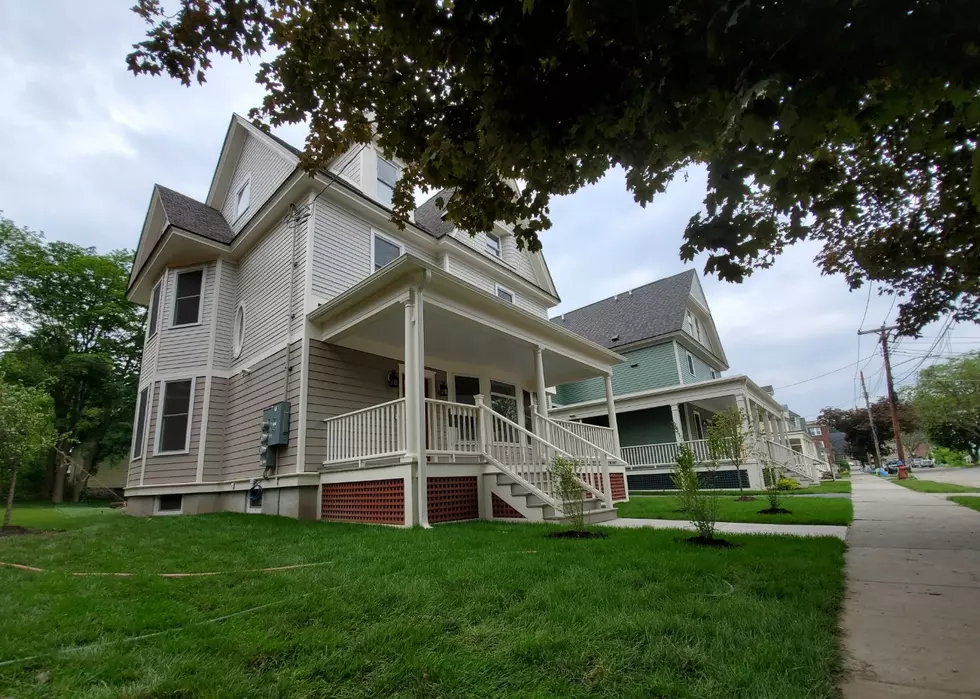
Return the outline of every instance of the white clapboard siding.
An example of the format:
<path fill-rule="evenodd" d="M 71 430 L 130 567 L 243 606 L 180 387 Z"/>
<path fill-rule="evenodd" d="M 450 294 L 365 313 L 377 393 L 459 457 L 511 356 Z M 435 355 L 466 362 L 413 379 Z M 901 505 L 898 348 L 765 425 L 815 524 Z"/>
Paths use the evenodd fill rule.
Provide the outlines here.
<path fill-rule="evenodd" d="M 203 480 L 207 482 L 213 482 L 221 479 L 225 427 L 227 416 L 228 379 L 221 377 L 212 377 L 207 433 L 204 448 L 205 455 L 203 475 Z"/>
<path fill-rule="evenodd" d="M 368 223 L 331 202 L 321 200 L 316 201 L 314 215 L 313 272 L 312 287 L 314 296 L 321 300 L 328 300 L 342 293 L 359 282 L 370 274 L 372 234 Z M 412 244 L 403 241 L 405 252 L 435 264 L 434 256 Z M 398 233 L 384 232 L 385 237 L 400 240 Z"/>
<path fill-rule="evenodd" d="M 237 308 L 239 269 L 237 264 L 223 261 L 221 265 L 219 290 L 216 302 L 216 309 L 218 316 L 215 331 L 215 344 L 214 367 L 218 370 L 226 370 L 231 366 L 233 347 L 232 343 L 235 312 Z M 246 325 L 250 319 L 246 318 Z"/>
<path fill-rule="evenodd" d="M 461 260 L 448 254 L 448 271 L 456 276 L 488 293 L 495 295 L 496 291 L 495 281 L 481 271 L 474 269 Z M 511 286 L 505 283 L 500 284 L 514 293 L 516 306 L 543 318 L 547 318 L 547 307 L 529 299 Z"/>
<path fill-rule="evenodd" d="M 248 134 L 246 139 L 221 211 L 233 230 L 237 233 L 286 179 L 295 168 L 295 164 L 263 140 Z M 236 216 L 235 208 L 238 191 L 247 179 L 250 181 L 249 192 L 249 207 L 240 216 Z"/>
<path fill-rule="evenodd" d="M 361 159 L 360 155 L 364 148 L 362 144 L 356 144 L 343 155 L 339 158 L 337 163 L 339 172 L 348 179 L 358 186 L 361 184 Z"/>
<path fill-rule="evenodd" d="M 156 430 L 162 387 L 161 381 L 155 383 L 153 404 L 147 426 L 149 440 L 144 481 L 144 485 L 194 482 L 196 478 L 204 395 L 205 377 L 201 376 L 196 378 L 194 395 L 189 453 L 155 456 L 157 435 Z"/>
<path fill-rule="evenodd" d="M 399 398 L 399 389 L 388 386 L 388 373 L 397 369 L 397 362 L 391 359 L 311 340 L 310 351 L 308 413 L 305 421 L 307 432 L 306 451 L 306 471 L 314 471 L 320 467 L 325 457 L 325 445 L 326 431 L 323 423 L 324 419 L 390 401 Z"/>
<path fill-rule="evenodd" d="M 295 342 L 289 351 L 289 394 L 283 394 L 286 383 L 287 353 L 285 349 L 262 361 L 247 374 L 239 373 L 228 380 L 225 414 L 222 479 L 234 480 L 261 476 L 262 471 L 259 460 L 262 411 L 285 398 L 290 402 L 291 422 L 289 445 L 280 451 L 277 469 L 281 474 L 295 471 L 297 442 L 296 418 L 299 414 L 299 378 L 301 371 L 301 342 Z"/>
<path fill-rule="evenodd" d="M 294 227 L 286 222 L 281 222 L 272 232 L 261 240 L 240 263 L 238 269 L 238 292 L 235 308 L 241 302 L 245 313 L 245 332 L 242 352 L 238 359 L 233 361 L 233 366 L 245 366 L 257 355 L 286 341 L 288 314 L 288 291 L 292 249 L 291 235 Z"/>
<path fill-rule="evenodd" d="M 157 353 L 160 335 L 159 330 L 154 337 L 145 341 L 143 348 L 139 382 L 140 390 L 151 381 L 156 369 Z"/>
<path fill-rule="evenodd" d="M 531 263 L 530 254 L 527 250 L 522 250 L 518 249 L 515 237 L 509 235 L 503 237 L 501 242 L 502 244 L 504 260 L 521 276 L 537 286 L 542 286 L 541 282 L 538 280 Z"/>
<path fill-rule="evenodd" d="M 177 275 L 182 269 L 168 269 L 167 279 L 162 298 L 162 324 L 159 334 L 159 341 L 156 372 L 169 372 L 181 370 L 206 369 L 208 358 L 210 327 L 210 317 L 214 307 L 215 263 L 204 265 L 203 304 L 200 323 L 194 325 L 171 327 L 173 317 Z"/>

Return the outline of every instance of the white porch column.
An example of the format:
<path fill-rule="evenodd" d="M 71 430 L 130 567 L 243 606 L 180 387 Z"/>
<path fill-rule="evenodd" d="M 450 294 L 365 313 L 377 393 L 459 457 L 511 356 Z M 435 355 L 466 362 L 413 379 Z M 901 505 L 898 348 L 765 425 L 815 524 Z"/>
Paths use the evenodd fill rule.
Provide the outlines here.
<path fill-rule="evenodd" d="M 611 374 L 606 374 L 604 378 L 607 408 L 608 422 L 609 427 L 612 429 L 615 452 L 616 457 L 621 458 L 621 450 L 616 413 L 615 402 L 611 377 Z"/>
<path fill-rule="evenodd" d="M 771 413 L 767 410 L 763 409 L 763 416 L 767 439 L 771 441 L 775 441 L 774 431 L 771 417 Z"/>
<path fill-rule="evenodd" d="M 406 514 L 406 523 L 417 524 L 428 528 L 425 437 L 424 368 L 424 338 L 423 301 L 421 289 L 414 289 L 409 292 L 409 298 L 405 303 L 405 388 L 406 410 L 406 448 L 409 456 L 414 458 L 416 474 L 415 493 L 415 512 Z"/>
<path fill-rule="evenodd" d="M 537 404 L 537 412 L 542 416 L 547 418 L 549 414 L 543 360 L 543 347 L 537 346 L 534 351 L 535 361 Z M 531 423 L 536 424 L 536 420 Z"/>
<path fill-rule="evenodd" d="M 680 442 L 684 441 L 683 427 L 678 403 L 671 403 L 670 406 L 673 424 L 675 432 L 675 441 Z"/>

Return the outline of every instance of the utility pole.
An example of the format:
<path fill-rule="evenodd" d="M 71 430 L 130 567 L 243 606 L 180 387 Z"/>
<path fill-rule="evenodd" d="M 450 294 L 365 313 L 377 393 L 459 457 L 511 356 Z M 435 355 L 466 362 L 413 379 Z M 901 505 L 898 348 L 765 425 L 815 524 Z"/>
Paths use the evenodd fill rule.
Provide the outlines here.
<path fill-rule="evenodd" d="M 860 376 L 862 389 L 866 404 L 875 452 L 877 465 L 880 469 L 881 466 L 881 457 L 877 435 L 870 403 L 865 383 L 863 371 L 861 371 Z"/>
<path fill-rule="evenodd" d="M 899 477 L 906 478 L 906 468 L 904 451 L 901 436 L 897 405 L 897 398 L 894 388 L 888 349 L 888 332 L 897 329 L 897 326 L 882 326 L 880 328 L 866 331 L 858 331 L 858 335 L 869 334 L 878 334 L 881 341 L 887 389 L 891 412 L 892 424 L 898 457 L 901 463 Z"/>

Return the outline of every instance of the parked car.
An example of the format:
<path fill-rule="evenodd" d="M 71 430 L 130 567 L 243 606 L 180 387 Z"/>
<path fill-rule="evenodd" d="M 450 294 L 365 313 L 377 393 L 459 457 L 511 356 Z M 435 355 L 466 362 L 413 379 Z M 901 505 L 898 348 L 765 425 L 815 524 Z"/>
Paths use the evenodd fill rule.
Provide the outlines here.
<path fill-rule="evenodd" d="M 914 458 L 911 463 L 912 467 L 924 467 L 931 468 L 936 467 L 932 459 L 924 458 Z"/>
<path fill-rule="evenodd" d="M 890 474 L 897 474 L 899 470 L 899 466 L 903 465 L 903 461 L 898 459 L 894 459 L 887 462 L 885 466 L 886 471 Z"/>

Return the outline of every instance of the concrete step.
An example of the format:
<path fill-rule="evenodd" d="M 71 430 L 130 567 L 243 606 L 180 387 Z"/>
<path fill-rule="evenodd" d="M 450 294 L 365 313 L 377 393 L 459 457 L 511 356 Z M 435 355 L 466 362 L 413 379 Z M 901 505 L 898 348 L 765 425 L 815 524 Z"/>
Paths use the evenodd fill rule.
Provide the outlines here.
<path fill-rule="evenodd" d="M 615 508 L 607 509 L 585 511 L 585 520 L 586 524 L 594 524 L 613 520 L 617 518 L 617 512 Z M 546 521 L 557 523 L 568 523 L 568 517 L 556 514 L 549 517 L 545 517 Z"/>

